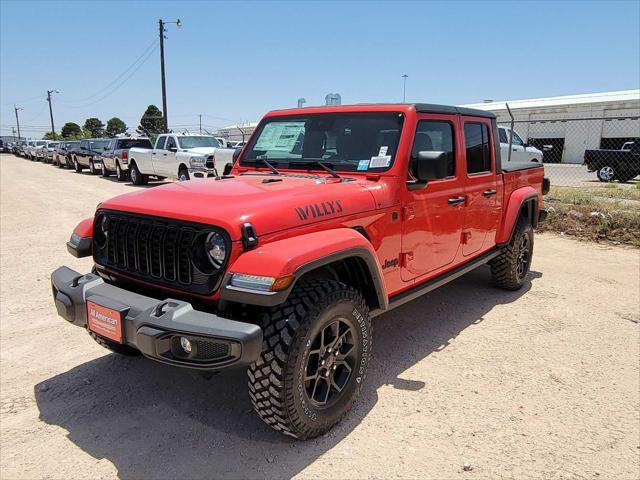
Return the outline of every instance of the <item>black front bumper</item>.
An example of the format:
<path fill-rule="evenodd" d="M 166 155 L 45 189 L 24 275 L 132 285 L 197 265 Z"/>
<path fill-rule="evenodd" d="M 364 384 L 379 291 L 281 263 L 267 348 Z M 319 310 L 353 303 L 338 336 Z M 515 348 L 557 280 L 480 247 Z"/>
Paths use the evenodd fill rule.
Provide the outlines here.
<path fill-rule="evenodd" d="M 53 296 L 58 314 L 74 325 L 87 327 L 87 300 L 120 312 L 123 320 L 123 343 L 138 350 L 147 357 L 168 364 L 205 371 L 216 371 L 247 366 L 257 360 L 262 348 L 262 329 L 255 325 L 223 318 L 213 314 L 195 310 L 190 303 L 172 299 L 160 300 L 134 293 L 106 283 L 102 278 L 94 274 L 81 274 L 67 267 L 60 267 L 51 274 Z M 180 347 L 180 337 L 187 337 L 193 346 L 192 352 L 188 354 Z"/>

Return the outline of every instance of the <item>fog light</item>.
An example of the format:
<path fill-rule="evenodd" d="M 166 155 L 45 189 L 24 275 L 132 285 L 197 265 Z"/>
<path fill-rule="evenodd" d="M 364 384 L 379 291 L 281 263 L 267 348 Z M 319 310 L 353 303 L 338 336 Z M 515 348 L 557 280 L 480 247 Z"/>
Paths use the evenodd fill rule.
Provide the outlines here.
<path fill-rule="evenodd" d="M 185 337 L 180 337 L 180 344 L 183 350 L 188 354 L 192 352 L 192 346 L 189 340 Z"/>

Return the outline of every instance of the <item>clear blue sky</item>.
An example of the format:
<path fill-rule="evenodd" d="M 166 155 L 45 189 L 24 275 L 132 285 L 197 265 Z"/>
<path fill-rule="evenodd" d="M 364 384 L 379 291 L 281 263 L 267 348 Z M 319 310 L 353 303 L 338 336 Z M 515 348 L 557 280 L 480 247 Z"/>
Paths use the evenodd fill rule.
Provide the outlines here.
<path fill-rule="evenodd" d="M 325 93 L 340 92 L 344 103 L 400 101 L 402 97 L 402 74 L 408 74 L 407 101 L 460 104 L 491 99 L 512 99 L 640 88 L 640 2 L 382 2 L 285 2 L 275 3 L 173 2 L 36 2 L 0 0 L 0 127 L 5 135 L 15 123 L 13 103 L 19 104 L 24 133 L 40 136 L 49 123 L 45 90 L 58 89 L 53 105 L 57 131 L 66 120 L 82 124 L 89 115 L 104 120 L 117 115 L 134 128 L 148 103 L 161 106 L 158 50 L 151 50 L 147 61 L 135 70 L 129 68 L 158 36 L 158 17 L 168 21 L 180 18 L 184 27 L 168 26 L 166 49 L 169 126 L 196 125 L 199 112 L 208 128 L 257 119 L 268 109 L 295 106 L 298 97 L 306 97 L 308 105 L 323 104 Z"/>

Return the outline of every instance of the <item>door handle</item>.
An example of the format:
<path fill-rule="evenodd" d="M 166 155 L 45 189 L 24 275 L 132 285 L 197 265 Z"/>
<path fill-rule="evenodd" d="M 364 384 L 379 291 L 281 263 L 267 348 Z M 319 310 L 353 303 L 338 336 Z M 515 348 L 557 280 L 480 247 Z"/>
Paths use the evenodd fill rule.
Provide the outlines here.
<path fill-rule="evenodd" d="M 488 197 L 489 196 L 495 195 L 498 192 L 494 189 L 488 189 L 490 190 L 485 190 L 483 193 L 483 195 Z"/>
<path fill-rule="evenodd" d="M 448 204 L 451 205 L 455 205 L 466 202 L 465 201 L 465 197 L 461 196 L 457 197 L 451 198 L 448 199 Z"/>
<path fill-rule="evenodd" d="M 150 154 L 155 155 L 156 155 L 156 152 L 153 152 Z"/>

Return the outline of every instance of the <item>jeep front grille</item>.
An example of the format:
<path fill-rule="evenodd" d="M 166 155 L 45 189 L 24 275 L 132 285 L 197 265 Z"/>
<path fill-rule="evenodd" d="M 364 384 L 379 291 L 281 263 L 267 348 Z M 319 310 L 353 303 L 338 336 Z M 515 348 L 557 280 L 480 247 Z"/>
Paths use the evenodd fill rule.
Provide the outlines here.
<path fill-rule="evenodd" d="M 214 231 L 222 233 L 225 238 L 227 234 L 217 228 L 210 226 L 119 212 L 101 211 L 96 215 L 94 226 L 93 250 L 96 263 L 113 271 L 151 283 L 203 295 L 210 294 L 216 289 L 217 283 L 224 271 L 226 264 L 216 271 L 203 271 L 195 266 L 193 251 L 199 247 L 198 242 Z M 231 247 L 228 241 L 228 253 Z M 106 235 L 101 234 L 104 228 Z"/>

